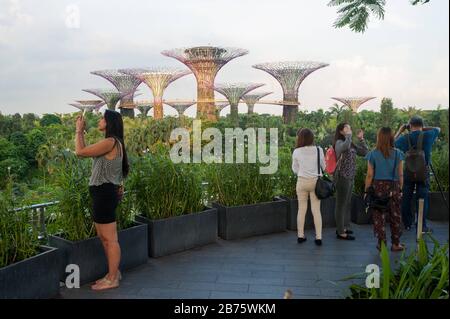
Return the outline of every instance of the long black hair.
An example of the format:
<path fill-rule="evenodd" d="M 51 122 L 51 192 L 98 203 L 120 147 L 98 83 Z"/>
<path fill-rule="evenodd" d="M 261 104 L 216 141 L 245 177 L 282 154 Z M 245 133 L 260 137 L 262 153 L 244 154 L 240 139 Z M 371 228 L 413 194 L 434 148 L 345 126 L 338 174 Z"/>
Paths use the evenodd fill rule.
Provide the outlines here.
<path fill-rule="evenodd" d="M 338 126 L 336 128 L 335 134 L 333 142 L 333 148 L 335 148 L 336 142 L 339 140 L 345 141 L 345 136 L 340 132 L 346 127 L 344 126 L 350 125 L 346 122 L 345 122 L 338 124 Z"/>
<path fill-rule="evenodd" d="M 123 177 L 127 177 L 129 170 L 129 165 L 124 140 L 124 129 L 123 120 L 121 114 L 115 111 L 109 110 L 107 109 L 104 114 L 104 118 L 106 122 L 105 138 L 113 137 L 121 142 L 122 148 L 122 152 L 123 156 L 122 161 L 122 171 Z"/>

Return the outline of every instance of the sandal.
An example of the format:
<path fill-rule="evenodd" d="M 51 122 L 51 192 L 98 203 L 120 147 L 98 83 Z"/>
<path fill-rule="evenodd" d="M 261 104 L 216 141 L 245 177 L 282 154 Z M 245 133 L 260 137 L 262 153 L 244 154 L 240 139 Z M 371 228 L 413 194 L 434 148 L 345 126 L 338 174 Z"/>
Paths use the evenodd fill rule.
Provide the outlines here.
<path fill-rule="evenodd" d="M 401 244 L 395 246 L 397 246 L 396 249 L 394 245 L 391 246 L 391 251 L 396 252 L 404 251 L 405 250 L 405 246 Z"/>
<path fill-rule="evenodd" d="M 97 284 L 104 279 L 107 279 L 107 275 L 109 274 L 106 274 L 103 278 L 99 279 L 94 283 Z M 119 269 L 118 274 L 118 278 L 120 282 L 122 279 L 122 275 Z"/>
<path fill-rule="evenodd" d="M 106 278 L 101 279 L 98 283 L 92 286 L 91 287 L 92 290 L 98 291 L 110 289 L 114 289 L 119 287 L 119 278 L 118 278 L 115 280 L 110 280 L 105 277 Z"/>

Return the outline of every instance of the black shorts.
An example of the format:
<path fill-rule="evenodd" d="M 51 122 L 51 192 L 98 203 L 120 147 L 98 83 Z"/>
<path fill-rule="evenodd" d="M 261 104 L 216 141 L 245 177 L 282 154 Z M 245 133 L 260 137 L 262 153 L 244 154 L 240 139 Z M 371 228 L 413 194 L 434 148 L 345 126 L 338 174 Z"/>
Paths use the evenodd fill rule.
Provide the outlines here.
<path fill-rule="evenodd" d="M 116 209 L 119 203 L 118 190 L 118 186 L 111 183 L 107 183 L 97 186 L 89 186 L 89 190 L 92 200 L 92 216 L 95 223 L 102 224 L 107 224 L 111 223 L 116 222 Z"/>

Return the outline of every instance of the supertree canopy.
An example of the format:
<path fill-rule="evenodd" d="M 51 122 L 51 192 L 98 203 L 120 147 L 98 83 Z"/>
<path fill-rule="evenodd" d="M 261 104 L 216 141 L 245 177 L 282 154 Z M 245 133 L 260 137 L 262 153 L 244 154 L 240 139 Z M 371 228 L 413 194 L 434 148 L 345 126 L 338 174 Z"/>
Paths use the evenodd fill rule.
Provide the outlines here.
<path fill-rule="evenodd" d="M 254 112 L 254 105 L 262 98 L 268 95 L 274 93 L 272 92 L 258 92 L 260 93 L 251 94 L 247 94 L 243 96 L 242 95 L 242 100 L 247 104 L 248 108 L 248 114 L 253 114 Z"/>
<path fill-rule="evenodd" d="M 342 103 L 348 107 L 353 111 L 351 112 L 357 113 L 359 108 L 365 103 L 369 101 L 370 100 L 375 99 L 375 97 L 332 97 L 332 99 L 336 100 Z"/>
<path fill-rule="evenodd" d="M 227 47 L 201 46 L 184 48 L 162 51 L 161 53 L 166 56 L 175 58 L 187 66 L 195 75 L 197 82 L 197 105 L 198 117 L 214 121 L 218 120 L 215 108 L 213 85 L 218 71 L 227 63 L 233 59 L 248 53 L 248 51 L 243 49 Z"/>
<path fill-rule="evenodd" d="M 105 102 L 96 100 L 82 100 L 78 101 L 75 101 L 78 103 L 70 103 L 68 104 L 77 108 L 82 111 L 90 112 L 97 111 L 105 104 Z"/>
<path fill-rule="evenodd" d="M 289 61 L 285 62 L 265 63 L 253 65 L 254 68 L 265 71 L 273 76 L 280 84 L 283 90 L 283 99 L 285 103 L 283 110 L 283 118 L 285 123 L 294 123 L 298 112 L 298 91 L 301 84 L 306 77 L 315 71 L 329 65 L 330 64 L 308 61 Z"/>
<path fill-rule="evenodd" d="M 164 91 L 168 86 L 169 84 L 183 76 L 187 75 L 191 73 L 189 70 L 183 70 L 164 68 L 150 68 L 146 69 L 124 69 L 118 70 L 123 73 L 131 75 L 136 77 L 148 85 L 151 90 L 153 94 L 154 100 L 154 119 L 163 119 L 163 100 L 162 100 Z"/>
<path fill-rule="evenodd" d="M 103 77 L 115 86 L 119 92 L 124 93 L 134 93 L 138 87 L 142 82 L 141 80 L 133 76 L 121 73 L 115 69 L 104 70 L 92 71 L 91 74 L 97 75 Z M 120 108 L 121 114 L 125 116 L 134 117 L 133 102 L 133 95 L 125 95 L 120 101 Z"/>
<path fill-rule="evenodd" d="M 182 116 L 187 109 L 196 103 L 195 101 L 186 102 L 182 101 L 169 101 L 164 103 L 172 107 L 178 112 L 179 116 Z"/>
<path fill-rule="evenodd" d="M 97 96 L 103 100 L 107 105 L 108 109 L 113 110 L 115 110 L 117 104 L 120 99 L 127 95 L 129 95 L 132 93 L 121 93 L 114 89 L 83 89 L 83 91 L 93 94 Z"/>
<path fill-rule="evenodd" d="M 230 105 L 230 116 L 234 121 L 238 121 L 238 106 L 239 102 L 244 95 L 253 90 L 264 85 L 265 84 L 259 83 L 219 83 L 214 85 L 214 89 L 226 97 Z"/>

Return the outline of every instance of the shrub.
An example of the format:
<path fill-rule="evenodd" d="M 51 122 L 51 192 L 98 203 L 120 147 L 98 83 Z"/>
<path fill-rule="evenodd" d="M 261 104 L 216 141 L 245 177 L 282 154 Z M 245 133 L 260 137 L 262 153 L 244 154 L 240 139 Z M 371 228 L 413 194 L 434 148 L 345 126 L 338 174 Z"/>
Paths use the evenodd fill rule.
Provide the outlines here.
<path fill-rule="evenodd" d="M 200 167 L 192 164 L 175 164 L 164 151 L 159 151 L 154 154 L 147 154 L 136 160 L 129 176 L 129 189 L 132 193 L 136 207 L 136 211 L 150 219 L 162 219 L 185 214 L 201 211 L 203 207 L 202 196 L 202 189 L 199 168 Z"/>
<path fill-rule="evenodd" d="M 11 179 L 7 184 L 6 189 L 0 193 L 0 268 L 15 263 L 33 256 L 38 253 L 39 245 L 37 232 L 30 224 L 30 218 L 28 210 L 13 212 L 15 204 L 19 204 L 14 199 Z"/>
<path fill-rule="evenodd" d="M 259 164 L 245 163 L 240 164 L 222 163 L 220 164 L 209 164 L 207 167 L 207 172 L 208 192 L 209 200 L 216 201 L 222 205 L 233 206 L 258 203 L 263 202 L 272 201 L 277 185 L 277 178 L 273 175 L 259 173 Z"/>
<path fill-rule="evenodd" d="M 365 286 L 353 285 L 350 288 L 351 294 L 349 298 L 358 299 L 449 299 L 449 272 L 448 243 L 442 246 L 437 241 L 432 239 L 435 248 L 430 252 L 424 239 L 421 239 L 418 244 L 418 248 L 408 256 L 402 255 L 397 269 L 392 272 L 390 259 L 388 251 L 383 242 L 381 252 L 381 258 L 382 266 L 380 280 L 380 288 L 366 288 Z"/>
<path fill-rule="evenodd" d="M 276 175 L 277 183 L 277 187 L 276 192 L 280 195 L 293 199 L 297 197 L 296 190 L 297 177 L 292 170 L 292 152 L 290 147 L 284 147 L 279 149 L 279 168 Z"/>
<path fill-rule="evenodd" d="M 436 192 L 440 190 L 437 183 L 436 178 L 438 179 L 443 191 L 449 191 L 449 164 L 448 166 L 449 158 L 449 150 L 448 145 L 441 150 L 437 150 L 432 153 L 432 163 L 434 171 L 436 175 L 431 177 L 431 183 L 430 187 L 431 191 Z"/>

